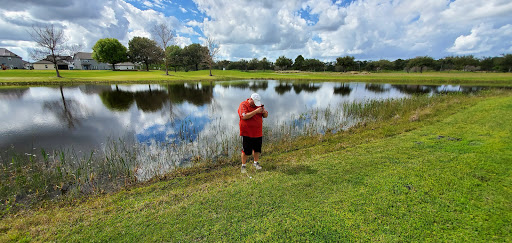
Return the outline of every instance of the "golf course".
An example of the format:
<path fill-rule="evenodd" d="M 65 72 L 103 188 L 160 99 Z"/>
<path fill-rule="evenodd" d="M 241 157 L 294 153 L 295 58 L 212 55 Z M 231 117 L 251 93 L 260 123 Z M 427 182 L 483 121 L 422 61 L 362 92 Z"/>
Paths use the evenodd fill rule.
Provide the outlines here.
<path fill-rule="evenodd" d="M 155 84 L 222 81 L 228 84 L 240 80 L 280 80 L 290 82 L 346 82 L 384 84 L 484 86 L 488 88 L 468 93 L 461 92 L 415 95 L 406 98 L 382 99 L 369 104 L 345 109 L 360 120 L 353 125 L 336 131 L 283 138 L 264 143 L 260 163 L 263 170 L 247 167 L 247 174 L 240 173 L 240 154 L 217 159 L 195 158 L 192 166 L 173 169 L 162 175 L 137 183 L 128 183 L 118 190 L 84 195 L 77 194 L 42 200 L 28 204 L 16 203 L 16 195 L 1 199 L 0 242 L 322 242 L 512 242 L 512 113 L 512 73 L 440 72 L 409 73 L 401 72 L 368 73 L 310 72 L 249 72 L 213 70 L 213 77 L 207 70 L 171 73 L 167 77 L 163 71 L 89 71 L 69 70 L 61 71 L 62 78 L 57 78 L 54 71 L 0 70 L 0 89 L 88 84 Z M 16 161 L 0 158 L 1 190 L 6 192 L 31 180 L 28 165 L 15 166 Z M 57 188 L 63 185 L 46 185 Z"/>

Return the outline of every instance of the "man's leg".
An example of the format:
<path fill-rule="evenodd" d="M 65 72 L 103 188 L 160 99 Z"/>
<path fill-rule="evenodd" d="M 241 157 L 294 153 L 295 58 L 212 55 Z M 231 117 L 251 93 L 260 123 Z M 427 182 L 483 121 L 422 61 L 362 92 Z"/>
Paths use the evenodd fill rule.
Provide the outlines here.
<path fill-rule="evenodd" d="M 241 169 L 241 173 L 246 173 L 246 161 L 248 156 L 242 151 L 241 154 L 241 158 L 242 164 Z"/>
<path fill-rule="evenodd" d="M 245 165 L 248 157 L 242 150 L 241 157 L 242 165 Z"/>
<path fill-rule="evenodd" d="M 254 152 L 253 158 L 254 156 L 254 161 L 259 161 L 260 152 Z"/>
<path fill-rule="evenodd" d="M 258 161 L 259 161 L 260 152 L 254 152 L 253 155 L 254 153 L 253 157 L 254 155 L 254 165 L 257 170 L 263 169 L 262 168 L 259 163 Z"/>

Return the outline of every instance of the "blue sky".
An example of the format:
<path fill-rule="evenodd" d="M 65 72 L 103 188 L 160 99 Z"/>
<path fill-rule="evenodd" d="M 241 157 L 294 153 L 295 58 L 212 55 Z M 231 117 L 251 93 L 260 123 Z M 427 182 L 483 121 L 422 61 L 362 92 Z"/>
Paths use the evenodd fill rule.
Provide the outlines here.
<path fill-rule="evenodd" d="M 0 0 L 1 11 L 0 16 L 0 45 L 29 60 L 28 50 L 36 46 L 27 31 L 33 26 L 50 23 L 65 30 L 69 44 L 82 44 L 84 51 L 91 52 L 95 42 L 102 38 L 116 38 L 126 45 L 130 39 L 136 36 L 151 37 L 150 30 L 155 23 L 165 23 L 171 25 L 176 33 L 175 44 L 183 46 L 195 43 L 203 44 L 207 37 L 215 39 L 221 46 L 217 59 L 238 60 L 265 57 L 273 61 L 282 55 L 294 59 L 299 55 L 324 61 L 334 61 L 336 57 L 350 55 L 359 60 L 403 59 L 426 55 L 437 58 L 455 55 L 498 56 L 503 53 L 512 53 L 512 0 L 340 0 L 193 0 L 72 0 L 68 1 L 54 0 Z"/>

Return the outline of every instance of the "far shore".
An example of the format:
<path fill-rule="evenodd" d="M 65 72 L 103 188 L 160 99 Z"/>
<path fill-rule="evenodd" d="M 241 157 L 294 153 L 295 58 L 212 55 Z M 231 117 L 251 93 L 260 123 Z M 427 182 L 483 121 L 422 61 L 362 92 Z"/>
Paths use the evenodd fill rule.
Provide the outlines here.
<path fill-rule="evenodd" d="M 466 72 L 457 71 L 412 73 L 400 72 L 378 72 L 374 73 L 366 72 L 311 72 L 289 71 L 249 71 L 227 70 L 212 70 L 213 77 L 209 75 L 209 70 L 191 71 L 187 72 L 179 71 L 169 71 L 169 75 L 165 75 L 165 71 L 159 70 L 129 72 L 105 70 L 60 70 L 61 78 L 56 77 L 55 70 L 2 70 L 0 74 L 0 86 L 52 85 L 70 85 L 96 83 L 162 83 L 196 81 L 221 81 L 258 79 L 265 80 L 302 81 L 325 81 L 348 82 L 367 82 L 378 83 L 440 85 L 446 84 L 465 85 L 508 86 L 512 86 L 512 73 L 500 73 Z"/>

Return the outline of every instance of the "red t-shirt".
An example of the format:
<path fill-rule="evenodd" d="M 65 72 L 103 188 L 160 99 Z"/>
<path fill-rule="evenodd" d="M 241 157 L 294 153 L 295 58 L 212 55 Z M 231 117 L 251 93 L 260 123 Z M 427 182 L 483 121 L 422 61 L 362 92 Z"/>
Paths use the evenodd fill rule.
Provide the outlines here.
<path fill-rule="evenodd" d="M 240 136 L 245 136 L 255 138 L 262 137 L 262 129 L 263 117 L 263 113 L 259 113 L 250 118 L 246 120 L 242 119 L 243 115 L 251 112 L 259 108 L 254 106 L 254 107 L 250 105 L 248 98 L 247 100 L 240 103 L 238 110 L 240 120 L 239 124 L 240 128 Z"/>

